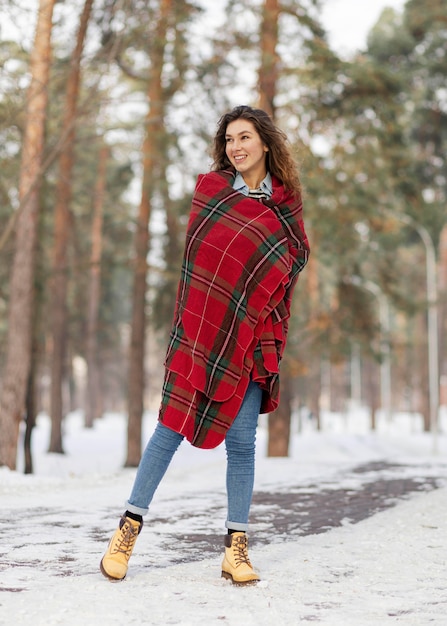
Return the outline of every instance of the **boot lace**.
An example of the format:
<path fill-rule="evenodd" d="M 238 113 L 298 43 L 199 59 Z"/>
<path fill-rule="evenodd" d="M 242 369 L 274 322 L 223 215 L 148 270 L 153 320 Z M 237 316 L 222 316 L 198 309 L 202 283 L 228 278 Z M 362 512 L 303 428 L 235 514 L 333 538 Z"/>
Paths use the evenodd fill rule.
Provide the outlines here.
<path fill-rule="evenodd" d="M 139 533 L 139 529 L 132 526 L 129 522 L 125 521 L 121 529 L 121 533 L 118 537 L 114 545 L 114 552 L 117 553 L 119 552 L 124 554 L 127 560 L 129 560 L 135 543 Z"/>
<path fill-rule="evenodd" d="M 247 564 L 251 568 L 252 566 L 248 556 L 248 544 L 247 537 L 243 535 L 233 538 L 232 548 L 233 546 L 234 556 L 236 567 L 242 564 Z"/>

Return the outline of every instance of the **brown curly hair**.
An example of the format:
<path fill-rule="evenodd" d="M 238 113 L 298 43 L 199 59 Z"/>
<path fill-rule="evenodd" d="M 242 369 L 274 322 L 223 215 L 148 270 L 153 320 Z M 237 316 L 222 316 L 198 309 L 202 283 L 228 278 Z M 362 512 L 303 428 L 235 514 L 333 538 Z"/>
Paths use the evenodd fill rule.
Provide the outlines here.
<path fill-rule="evenodd" d="M 250 121 L 254 126 L 262 141 L 268 148 L 266 155 L 266 166 L 268 171 L 282 182 L 285 188 L 297 194 L 301 194 L 301 185 L 298 170 L 289 147 L 286 134 L 274 124 L 271 118 L 265 111 L 244 105 L 240 105 L 223 115 L 218 122 L 218 128 L 214 138 L 211 155 L 213 159 L 212 171 L 222 170 L 232 166 L 226 154 L 226 130 L 229 123 L 241 118 Z"/>

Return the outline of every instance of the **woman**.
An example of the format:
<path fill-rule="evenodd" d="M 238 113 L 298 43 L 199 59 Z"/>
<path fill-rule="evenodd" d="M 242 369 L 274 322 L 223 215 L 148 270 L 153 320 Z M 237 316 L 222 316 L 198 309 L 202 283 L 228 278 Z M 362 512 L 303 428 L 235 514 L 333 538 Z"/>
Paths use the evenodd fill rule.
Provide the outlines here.
<path fill-rule="evenodd" d="M 128 562 L 153 496 L 176 450 L 185 437 L 196 447 L 212 448 L 225 441 L 227 460 L 226 482 L 228 506 L 222 575 L 237 584 L 255 583 L 259 578 L 248 558 L 247 528 L 254 481 L 255 442 L 258 415 L 276 409 L 279 398 L 279 364 L 285 347 L 292 292 L 299 273 L 307 261 L 309 247 L 303 225 L 299 177 L 284 134 L 264 111 L 239 105 L 220 119 L 214 141 L 212 171 L 198 177 L 191 208 L 175 314 L 165 364 L 165 376 L 158 424 L 143 454 L 126 510 L 101 562 L 101 572 L 110 579 L 123 579 L 127 573 Z"/>

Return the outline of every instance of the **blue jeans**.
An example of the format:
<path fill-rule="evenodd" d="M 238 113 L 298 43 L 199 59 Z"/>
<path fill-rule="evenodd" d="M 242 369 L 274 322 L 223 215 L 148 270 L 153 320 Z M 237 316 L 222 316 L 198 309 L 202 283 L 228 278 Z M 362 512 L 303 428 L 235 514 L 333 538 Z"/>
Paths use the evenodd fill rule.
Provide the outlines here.
<path fill-rule="evenodd" d="M 234 530 L 247 531 L 249 513 L 252 497 L 254 481 L 256 431 L 262 396 L 262 391 L 257 383 L 251 381 L 239 412 L 225 438 L 227 461 L 226 483 L 228 506 L 226 527 Z M 158 422 L 154 432 L 147 445 L 140 463 L 130 497 L 126 505 L 127 511 L 142 515 L 146 514 L 155 492 L 163 477 L 173 457 L 184 437 Z"/>

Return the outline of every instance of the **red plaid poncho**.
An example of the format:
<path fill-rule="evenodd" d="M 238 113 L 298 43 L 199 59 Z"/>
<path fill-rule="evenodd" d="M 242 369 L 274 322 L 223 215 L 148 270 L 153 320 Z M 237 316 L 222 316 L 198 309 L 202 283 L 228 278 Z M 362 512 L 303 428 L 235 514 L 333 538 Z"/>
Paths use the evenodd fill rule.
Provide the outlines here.
<path fill-rule="evenodd" d="M 220 171 L 198 176 L 187 230 L 185 251 L 177 297 L 177 304 L 165 364 L 166 369 L 159 418 L 164 425 L 182 434 L 196 447 L 213 448 L 222 442 L 242 403 L 250 378 L 259 382 L 264 391 L 261 412 L 269 412 L 277 407 L 279 399 L 279 363 L 285 347 L 292 291 L 300 270 L 306 265 L 309 248 L 303 225 L 301 199 L 287 192 L 274 177 L 272 199 L 259 201 L 247 197 L 233 189 L 234 171 Z"/>

